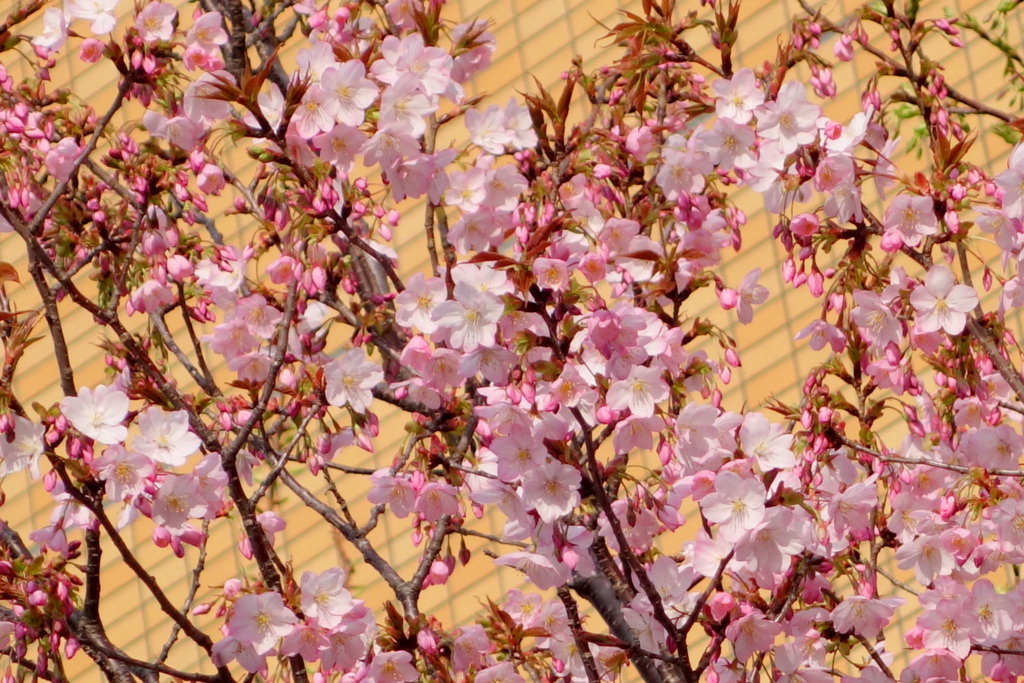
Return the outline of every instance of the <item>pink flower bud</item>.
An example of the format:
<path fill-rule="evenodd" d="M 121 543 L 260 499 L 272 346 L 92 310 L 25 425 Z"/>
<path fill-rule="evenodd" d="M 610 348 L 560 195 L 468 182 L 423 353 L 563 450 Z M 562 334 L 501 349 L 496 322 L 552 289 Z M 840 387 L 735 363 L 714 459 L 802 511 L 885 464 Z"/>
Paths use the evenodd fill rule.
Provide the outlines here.
<path fill-rule="evenodd" d="M 280 391 L 289 392 L 294 391 L 297 385 L 297 379 L 294 372 L 287 368 L 283 368 L 279 373 L 277 379 L 277 389 Z"/>
<path fill-rule="evenodd" d="M 200 189 L 204 192 L 215 196 L 219 195 L 226 185 L 226 181 L 223 172 L 219 167 L 212 164 L 206 164 L 197 176 L 197 183 Z"/>
<path fill-rule="evenodd" d="M 922 627 L 916 626 L 905 632 L 905 638 L 908 647 L 915 649 L 923 649 L 926 647 L 924 641 L 925 632 Z"/>
<path fill-rule="evenodd" d="M 416 638 L 419 649 L 427 655 L 435 655 L 439 652 L 439 647 L 437 639 L 434 633 L 427 629 L 423 629 L 417 632 Z"/>
<path fill-rule="evenodd" d="M 173 281 L 182 282 L 194 274 L 194 266 L 188 259 L 178 253 L 170 257 L 166 263 L 167 274 Z"/>
<path fill-rule="evenodd" d="M 711 614 L 713 619 L 720 622 L 735 606 L 735 600 L 731 594 L 724 592 L 717 592 L 707 602 Z"/>
<path fill-rule="evenodd" d="M 164 548 L 168 546 L 170 542 L 170 533 L 165 527 L 158 526 L 153 529 L 152 537 L 154 544 L 161 548 Z"/>
<path fill-rule="evenodd" d="M 790 223 L 789 228 L 792 233 L 801 237 L 809 237 L 817 232 L 820 227 L 820 223 L 818 219 L 814 214 L 802 213 L 793 218 Z"/>
<path fill-rule="evenodd" d="M 821 272 L 815 269 L 810 274 L 808 277 L 808 286 L 809 290 L 813 296 L 818 297 L 822 296 L 824 292 L 823 282 L 824 284 L 824 278 Z"/>
<path fill-rule="evenodd" d="M 233 578 L 226 581 L 223 586 L 223 593 L 226 598 L 235 598 L 240 594 L 242 585 L 240 580 Z"/>
<path fill-rule="evenodd" d="M 945 212 L 944 219 L 951 232 L 959 232 L 960 227 L 959 214 L 953 210 Z"/>
<path fill-rule="evenodd" d="M 903 244 L 902 236 L 898 231 L 892 230 L 883 234 L 880 243 L 882 250 L 890 253 L 898 251 L 902 248 Z"/>
<path fill-rule="evenodd" d="M 90 63 L 97 63 L 102 57 L 105 45 L 99 40 L 94 38 L 87 38 L 82 43 L 80 47 L 80 59 L 85 62 Z"/>
<path fill-rule="evenodd" d="M 795 275 L 796 269 L 796 265 L 792 259 L 787 259 L 783 265 L 783 278 L 786 283 L 790 283 Z"/>

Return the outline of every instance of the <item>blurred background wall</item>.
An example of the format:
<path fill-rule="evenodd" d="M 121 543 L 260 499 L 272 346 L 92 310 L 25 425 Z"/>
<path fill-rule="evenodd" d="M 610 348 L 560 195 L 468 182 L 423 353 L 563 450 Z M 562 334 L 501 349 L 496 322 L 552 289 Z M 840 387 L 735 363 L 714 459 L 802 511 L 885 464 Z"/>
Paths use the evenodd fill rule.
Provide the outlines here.
<path fill-rule="evenodd" d="M 796 333 L 820 314 L 819 302 L 781 282 L 780 265 L 784 255 L 771 237 L 772 220 L 756 195 L 741 199 L 748 216 L 741 255 L 726 258 L 720 276 L 736 284 L 753 268 L 764 268 L 761 282 L 771 290 L 771 299 L 756 311 L 754 323 L 745 327 L 720 310 L 713 296 L 695 297 L 689 313 L 714 320 L 737 339 L 744 366 L 735 370 L 724 400 L 727 408 L 758 408 L 772 395 L 788 401 L 798 400 L 800 379 L 825 356 L 794 340 Z M 485 103 L 503 104 L 518 93 L 535 91 L 534 76 L 549 88 L 559 89 L 562 76 L 577 55 L 587 71 L 613 60 L 616 51 L 603 37 L 625 8 L 640 12 L 640 0 L 448 0 L 452 20 L 480 17 L 490 21 L 499 46 L 491 68 L 473 83 L 469 94 L 488 94 Z M 113 642 L 141 659 L 160 650 L 167 637 L 167 622 L 146 589 L 120 562 L 114 548 L 106 548 L 103 616 Z M 352 570 L 352 592 L 376 606 L 390 595 L 315 515 L 281 495 L 278 511 L 288 524 L 278 538 L 277 551 L 297 569 L 319 571 L 339 564 Z M 498 600 L 522 582 L 512 569 L 497 569 L 480 553 L 468 567 L 458 567 L 452 582 L 424 591 L 422 608 L 448 626 L 466 623 L 490 595 Z M 743 6 L 736 65 L 756 67 L 774 57 L 779 40 L 800 8 L 793 0 L 747 0 Z M 987 101 L 1006 101 L 1003 59 L 994 48 L 972 41 L 966 50 L 933 54 L 948 64 L 947 79 L 970 96 Z M 192 548 L 183 560 L 149 542 L 152 524 L 145 519 L 125 530 L 144 566 L 180 605 L 198 556 Z M 80 62 L 71 50 L 50 73 L 55 84 L 64 85 L 102 112 L 117 88 L 114 71 Z M 232 521 L 215 522 L 197 602 L 215 599 L 224 580 L 242 575 L 235 562 L 237 534 Z M 47 523 L 52 499 L 19 474 L 1 482 L 7 500 L 0 514 L 15 529 L 38 528 Z M 75 376 L 81 386 L 92 386 L 104 380 L 103 352 L 97 345 L 103 333 L 89 318 L 68 308 L 67 328 L 75 343 L 73 354 L 81 368 Z M 17 385 L 18 393 L 50 405 L 60 399 L 50 344 L 45 340 L 36 344 L 23 362 Z M 372 539 L 403 575 L 409 575 L 419 554 L 410 541 L 409 522 L 385 516 Z M 874 66 L 866 59 L 836 68 L 840 92 L 825 111 L 843 123 L 860 109 L 860 91 Z M 406 437 L 400 415 L 384 419 L 374 455 L 352 448 L 339 457 L 348 465 L 375 468 L 388 465 Z M 405 272 L 429 269 L 422 238 L 423 207 L 410 203 L 395 240 Z M 989 133 L 981 121 L 982 135 L 974 153 L 992 169 L 1000 168 L 1010 147 Z M 943 16 L 943 7 L 984 16 L 995 4 L 942 0 L 923 3 L 919 16 Z M 237 216 L 218 216 L 217 223 L 229 243 L 241 245 L 248 228 Z M 12 262 L 24 273 L 24 257 L 17 237 L 0 239 L 0 259 Z M 360 477 L 342 480 L 357 518 L 367 510 Z M 74 681 L 101 680 L 85 655 L 80 653 L 68 667 Z M 187 642 L 175 647 L 170 663 L 185 668 L 193 667 L 201 654 Z M 829 1 L 823 10 L 835 21 L 853 9 L 853 3 Z M 10 291 L 11 299 L 27 307 L 33 301 L 31 283 Z M 216 629 L 223 619 L 210 615 L 195 618 L 217 641 Z M 18 66 L 9 53 L 0 57 L 17 78 Z M 472 551 L 489 545 L 485 540 L 465 539 Z M 130 12 L 130 2 L 122 0 L 122 10 Z M 323 491 L 324 485 L 313 481 L 314 490 Z"/>

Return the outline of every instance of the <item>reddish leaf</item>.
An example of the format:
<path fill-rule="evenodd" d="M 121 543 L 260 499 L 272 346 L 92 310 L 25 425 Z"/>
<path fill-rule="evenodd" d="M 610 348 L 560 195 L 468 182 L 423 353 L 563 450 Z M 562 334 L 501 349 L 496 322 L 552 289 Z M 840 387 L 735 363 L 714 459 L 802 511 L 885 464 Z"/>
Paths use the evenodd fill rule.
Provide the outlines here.
<path fill-rule="evenodd" d="M 9 281 L 20 283 L 20 280 L 17 271 L 12 264 L 5 262 L 0 262 L 0 284 Z"/>
<path fill-rule="evenodd" d="M 479 252 L 471 258 L 468 262 L 473 264 L 491 262 L 496 269 L 517 267 L 520 264 L 506 256 L 494 252 Z"/>
<path fill-rule="evenodd" d="M 651 250 L 647 249 L 645 250 L 641 250 L 625 253 L 620 255 L 621 258 L 630 258 L 655 262 L 661 261 L 661 255 Z"/>

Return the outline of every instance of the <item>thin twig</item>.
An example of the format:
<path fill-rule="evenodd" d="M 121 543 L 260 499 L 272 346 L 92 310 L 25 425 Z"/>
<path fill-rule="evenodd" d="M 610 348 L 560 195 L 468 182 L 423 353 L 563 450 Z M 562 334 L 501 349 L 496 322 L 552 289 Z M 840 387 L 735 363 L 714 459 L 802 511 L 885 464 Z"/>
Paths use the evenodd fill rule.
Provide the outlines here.
<path fill-rule="evenodd" d="M 209 537 L 209 520 L 204 519 L 202 525 L 203 539 L 199 547 L 199 554 L 193 571 L 188 594 L 182 606 L 182 613 L 187 614 L 191 609 L 194 600 L 199 588 L 201 575 L 204 570 L 207 556 L 207 548 Z M 177 639 L 180 629 L 179 624 L 173 623 L 171 632 L 156 660 L 157 664 L 163 664 L 169 655 L 170 651 Z"/>

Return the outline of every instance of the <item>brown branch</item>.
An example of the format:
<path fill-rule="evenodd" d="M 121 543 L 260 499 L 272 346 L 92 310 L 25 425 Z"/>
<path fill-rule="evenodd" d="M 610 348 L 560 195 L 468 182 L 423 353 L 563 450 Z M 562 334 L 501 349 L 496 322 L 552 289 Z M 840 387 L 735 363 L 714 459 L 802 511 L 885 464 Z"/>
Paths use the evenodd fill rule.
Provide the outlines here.
<path fill-rule="evenodd" d="M 201 354 L 196 347 L 200 362 L 206 372 L 201 372 L 190 360 L 174 339 L 166 323 L 166 309 L 161 309 L 150 316 L 151 321 L 161 335 L 163 344 L 170 350 L 201 389 L 211 396 L 217 396 L 221 394 L 202 358 Z M 188 321 L 188 314 L 186 310 L 183 317 Z M 189 329 L 192 334 L 195 334 L 190 325 Z M 186 307 L 183 302 L 180 307 Z"/>
<path fill-rule="evenodd" d="M 123 561 L 146 587 L 153 596 L 164 613 L 180 626 L 183 631 L 198 645 L 208 653 L 212 652 L 212 641 L 209 636 L 193 625 L 170 601 L 154 577 L 148 573 L 133 554 L 114 524 L 110 520 L 103 507 L 82 492 L 68 474 L 61 460 L 51 453 L 47 453 L 53 467 L 65 486 L 65 491 L 78 503 L 90 511 L 97 520 L 121 556 Z"/>
<path fill-rule="evenodd" d="M 599 683 L 600 679 L 589 645 L 582 637 L 582 627 L 576 603 L 565 586 L 560 586 L 557 590 L 557 594 L 565 609 L 568 617 L 570 627 L 576 646 L 584 665 L 588 683 Z"/>
<path fill-rule="evenodd" d="M 38 209 L 32 222 L 28 227 L 30 233 L 34 236 L 48 216 L 53 207 L 66 190 L 86 160 L 97 147 L 99 139 L 106 130 L 114 116 L 121 106 L 132 85 L 130 80 L 123 78 L 119 84 L 118 91 L 112 103 L 106 112 L 97 123 L 92 136 L 89 141 L 79 154 L 72 166 L 68 178 L 58 183 L 45 201 Z"/>
<path fill-rule="evenodd" d="M 199 554 L 193 571 L 188 594 L 181 609 L 182 613 L 187 614 L 191 608 L 199 588 L 201 575 L 204 570 L 207 556 L 207 548 L 209 537 L 209 520 L 204 519 L 202 523 L 203 539 L 199 547 Z M 163 664 L 167 659 L 180 631 L 180 626 L 174 622 L 168 638 L 156 659 L 156 663 Z"/>
<path fill-rule="evenodd" d="M 246 495 L 236 466 L 237 456 L 250 437 L 257 423 L 262 420 L 277 383 L 277 379 L 286 357 L 288 331 L 295 311 L 299 283 L 293 282 L 289 288 L 283 319 L 277 330 L 279 336 L 270 369 L 262 391 L 249 417 L 228 446 L 219 450 L 222 464 L 228 479 L 227 490 L 240 516 L 244 530 L 261 575 L 267 587 L 279 593 L 284 594 L 283 586 L 265 533 L 256 518 L 255 508 Z M 296 683 L 305 683 L 308 679 L 304 663 L 301 656 L 297 654 L 287 658 Z"/>
<path fill-rule="evenodd" d="M 61 389 L 65 396 L 74 396 L 77 392 L 69 350 L 63 330 L 62 322 L 55 298 L 46 281 L 40 262 L 30 248 L 28 256 L 30 274 L 42 301 L 44 317 L 49 329 L 50 337 L 59 374 Z M 24 239 L 31 240 L 34 244 L 34 238 L 22 235 Z"/>
<path fill-rule="evenodd" d="M 1018 478 L 1024 478 L 1024 470 L 1016 470 L 980 467 L 972 467 L 947 463 L 937 460 L 926 458 L 907 458 L 884 454 L 878 451 L 862 445 L 837 432 L 832 431 L 833 437 L 849 448 L 859 451 L 876 458 L 883 462 L 908 465 L 924 465 L 961 474 L 983 473 L 992 476 L 1002 476 Z"/>
<path fill-rule="evenodd" d="M 419 616 L 418 599 L 423 587 L 423 583 L 429 573 L 432 564 L 439 554 L 448 531 L 451 518 L 449 515 L 442 515 L 436 523 L 430 544 L 425 548 L 418 566 L 411 579 L 403 584 L 398 596 L 403 604 L 407 618 L 416 620 Z"/>
<path fill-rule="evenodd" d="M 294 436 L 287 446 L 284 452 L 280 454 L 275 454 L 277 461 L 273 466 L 270 473 L 266 476 L 259 486 L 249 498 L 249 506 L 255 506 L 273 483 L 279 477 L 280 473 L 289 461 L 291 455 L 300 440 L 304 437 L 310 423 L 320 410 L 323 404 L 316 400 L 309 409 L 307 414 L 303 419 Z"/>
<path fill-rule="evenodd" d="M 280 477 L 281 481 L 304 503 L 344 536 L 360 552 L 367 564 L 374 568 L 397 595 L 399 589 L 404 582 L 399 574 L 395 570 L 376 550 L 366 537 L 358 533 L 352 526 L 347 523 L 331 508 L 321 501 L 311 492 L 300 484 L 286 470 L 282 470 Z"/>
<path fill-rule="evenodd" d="M 680 677 L 684 680 L 690 680 L 692 672 L 690 666 L 685 638 L 679 632 L 665 611 L 661 596 L 630 546 L 605 491 L 596 455 L 596 450 L 589 427 L 581 412 L 575 407 L 571 411 L 580 427 L 585 447 L 583 456 L 592 481 L 592 487 L 599 509 L 603 512 L 617 542 L 619 553 L 625 564 L 636 576 L 644 593 L 651 605 L 654 617 L 672 639 L 676 647 L 677 655 L 674 666 L 666 666 L 663 672 L 671 681 Z M 684 671 L 677 671 L 680 666 Z"/>

